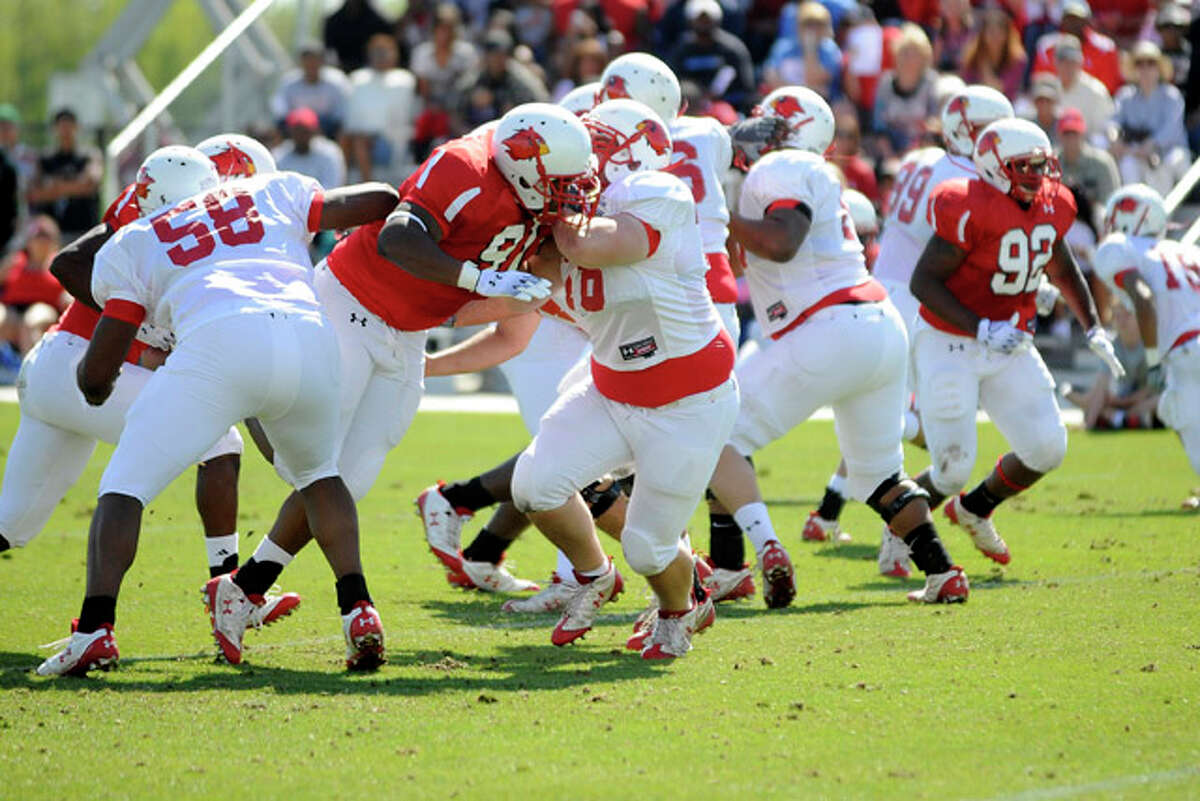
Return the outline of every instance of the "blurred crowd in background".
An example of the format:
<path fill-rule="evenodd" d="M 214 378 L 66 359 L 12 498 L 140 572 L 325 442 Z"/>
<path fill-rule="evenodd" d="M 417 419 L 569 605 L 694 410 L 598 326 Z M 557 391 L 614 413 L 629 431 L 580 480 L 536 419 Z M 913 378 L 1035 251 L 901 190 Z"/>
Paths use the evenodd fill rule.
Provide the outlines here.
<path fill-rule="evenodd" d="M 436 146 L 526 101 L 555 101 L 577 86 L 597 80 L 609 60 L 622 52 L 645 49 L 665 59 L 681 80 L 689 114 L 710 115 L 728 124 L 750 112 L 757 99 L 780 84 L 805 84 L 831 100 L 837 123 L 832 161 L 843 171 L 847 185 L 864 193 L 884 216 L 900 159 L 914 147 L 940 144 L 940 104 L 964 82 L 992 85 L 1012 99 L 1017 112 L 1041 125 L 1059 151 L 1064 181 L 1075 192 L 1081 215 L 1069 239 L 1085 266 L 1100 235 L 1100 214 L 1108 194 L 1123 182 L 1145 181 L 1165 193 L 1179 180 L 1200 148 L 1200 76 L 1192 76 L 1192 53 L 1200 35 L 1196 4 L 1160 0 L 902 0 L 805 0 L 412 0 L 399 18 L 386 17 L 368 0 L 346 0 L 322 21 L 321 37 L 301 44 L 269 101 L 270 119 L 248 132 L 272 148 L 280 167 L 314 176 L 328 186 L 369 179 L 399 182 Z M 57 247 L 99 220 L 100 153 L 82 138 L 71 109 L 57 109 L 52 119 L 53 145 L 41 151 L 23 145 L 22 121 L 14 107 L 0 102 L 0 237 L 2 302 L 7 311 L 0 333 L 0 380 L 50 322 L 64 299 L 44 267 Z M 1046 334 L 1070 340 L 1069 314 L 1043 320 Z"/>

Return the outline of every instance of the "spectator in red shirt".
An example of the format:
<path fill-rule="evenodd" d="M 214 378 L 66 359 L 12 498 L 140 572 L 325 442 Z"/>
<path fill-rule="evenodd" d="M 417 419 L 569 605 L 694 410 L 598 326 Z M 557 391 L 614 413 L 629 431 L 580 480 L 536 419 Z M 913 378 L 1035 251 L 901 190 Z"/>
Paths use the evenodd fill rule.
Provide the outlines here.
<path fill-rule="evenodd" d="M 876 206 L 879 201 L 879 192 L 873 167 L 862 155 L 860 150 L 861 134 L 857 114 L 848 110 L 839 112 L 835 116 L 835 136 L 829 160 L 839 167 L 845 177 L 847 186 L 862 193 Z"/>
<path fill-rule="evenodd" d="M 41 215 L 34 218 L 29 225 L 25 246 L 11 255 L 0 268 L 0 300 L 5 308 L 1 337 L 21 354 L 26 353 L 36 341 L 33 323 L 49 316 L 52 322 L 65 306 L 65 294 L 62 286 L 49 271 L 49 266 L 60 245 L 60 229 L 51 217 Z"/>
<path fill-rule="evenodd" d="M 1081 42 L 1083 57 L 1083 70 L 1104 83 L 1110 94 L 1114 94 L 1124 84 L 1121 72 L 1119 51 L 1113 40 L 1090 27 L 1091 9 L 1086 0 L 1064 0 L 1060 32 L 1047 34 L 1039 40 L 1032 73 L 1055 73 L 1054 51 L 1061 34 L 1068 34 L 1077 37 Z"/>

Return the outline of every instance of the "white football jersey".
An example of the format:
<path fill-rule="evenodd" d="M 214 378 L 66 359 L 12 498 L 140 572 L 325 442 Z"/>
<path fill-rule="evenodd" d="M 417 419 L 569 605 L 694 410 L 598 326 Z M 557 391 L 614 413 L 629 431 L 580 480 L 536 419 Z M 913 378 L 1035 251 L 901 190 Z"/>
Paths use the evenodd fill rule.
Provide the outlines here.
<path fill-rule="evenodd" d="M 1093 262 L 1093 270 L 1116 290 L 1121 274 L 1134 268 L 1148 284 L 1154 296 L 1159 350 L 1164 355 L 1183 333 L 1200 329 L 1200 248 L 1169 240 L 1158 241 L 1151 237 L 1129 236 L 1122 233 L 1114 233 L 1106 237 L 1097 250 Z M 1117 292 L 1118 297 L 1127 298 L 1124 292 Z"/>
<path fill-rule="evenodd" d="M 145 308 L 147 322 L 173 331 L 180 342 L 197 328 L 219 318 L 263 310 L 319 316 L 320 308 L 311 285 L 312 268 L 307 246 L 316 222 L 309 215 L 319 214 L 323 191 L 317 181 L 297 173 L 283 172 L 231 181 L 158 213 L 126 224 L 103 246 L 95 257 L 92 284 L 93 296 L 102 307 L 110 299 L 128 300 Z"/>
<path fill-rule="evenodd" d="M 920 255 L 934 234 L 928 210 L 930 196 L 935 187 L 944 181 L 960 177 L 975 178 L 977 174 L 971 159 L 947 153 L 940 148 L 931 147 L 918 150 L 908 155 L 900 165 L 890 198 L 888 215 L 884 220 L 877 259 L 874 268 L 874 275 L 881 280 L 907 285 Z"/>
<path fill-rule="evenodd" d="M 725 253 L 728 233 L 729 211 L 723 189 L 724 178 L 732 163 L 732 144 L 726 128 L 713 118 L 680 116 L 669 124 L 672 147 L 671 163 L 665 170 L 683 180 L 691 190 L 695 204 L 704 253 Z"/>
<path fill-rule="evenodd" d="M 604 367 L 623 372 L 645 370 L 667 360 L 695 353 L 710 343 L 721 330 L 721 321 L 707 291 L 705 276 L 707 264 L 702 251 L 691 192 L 677 177 L 661 172 L 637 172 L 609 186 L 601 197 L 598 214 L 609 216 L 625 213 L 640 219 L 662 237 L 649 258 L 627 266 L 594 269 L 563 263 L 565 306 L 592 342 L 594 359 Z"/>
<path fill-rule="evenodd" d="M 820 156 L 795 149 L 771 152 L 757 162 L 746 175 L 739 203 L 740 215 L 760 220 L 774 204 L 781 201 L 801 202 L 811 211 L 812 219 L 808 234 L 792 259 L 785 263 L 775 262 L 748 252 L 746 276 L 756 317 L 768 336 L 782 330 L 807 309 L 835 291 L 855 286 L 869 280 L 861 245 L 841 196 L 842 186 L 834 170 Z"/>

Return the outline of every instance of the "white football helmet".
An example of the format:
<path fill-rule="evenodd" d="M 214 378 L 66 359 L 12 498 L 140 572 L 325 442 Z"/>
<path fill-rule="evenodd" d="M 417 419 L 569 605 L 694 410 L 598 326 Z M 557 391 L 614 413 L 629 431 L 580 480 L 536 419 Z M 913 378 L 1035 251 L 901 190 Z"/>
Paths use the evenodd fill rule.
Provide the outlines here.
<path fill-rule="evenodd" d="M 591 136 L 592 148 L 598 160 L 598 172 L 602 185 L 606 186 L 620 180 L 627 174 L 644 170 L 660 170 L 667 166 L 671 157 L 672 142 L 665 123 L 650 107 L 630 99 L 616 99 L 602 102 L 582 118 Z"/>
<path fill-rule="evenodd" d="M 583 211 L 586 218 L 593 209 L 598 192 L 590 136 L 580 119 L 562 107 L 546 103 L 527 103 L 513 108 L 500 119 L 492 133 L 493 161 L 511 185 L 522 205 L 542 222 L 550 222 L 568 211 Z"/>
<path fill-rule="evenodd" d="M 215 189 L 220 182 L 216 167 L 210 159 L 195 148 L 179 145 L 162 147 L 151 153 L 142 163 L 137 173 L 136 188 L 139 209 L 143 216 L 167 206 L 172 206 L 185 199 L 208 189 Z"/>
<path fill-rule="evenodd" d="M 599 102 L 622 98 L 634 100 L 651 108 L 664 123 L 668 123 L 680 113 L 682 98 L 679 82 L 672 70 L 661 60 L 645 52 L 626 53 L 608 64 L 601 76 L 601 90 L 597 97 Z"/>
<path fill-rule="evenodd" d="M 824 156 L 834 139 L 835 123 L 831 108 L 823 98 L 811 89 L 801 86 L 785 86 L 772 91 L 753 110 L 753 114 L 763 116 L 773 116 L 784 120 L 790 131 L 783 145 Z"/>
<path fill-rule="evenodd" d="M 879 221 L 874 207 L 870 200 L 861 192 L 851 189 L 844 189 L 842 193 L 842 199 L 849 211 L 851 219 L 860 238 L 869 235 L 873 235 L 879 233 Z"/>
<path fill-rule="evenodd" d="M 1012 117 L 1014 113 L 1012 105 L 1006 96 L 991 87 L 979 85 L 971 85 L 952 95 L 944 107 L 941 114 L 942 132 L 949 152 L 971 158 L 977 134 L 985 127 L 996 120 Z"/>
<path fill-rule="evenodd" d="M 223 133 L 203 140 L 195 147 L 213 161 L 222 180 L 277 172 L 277 168 L 274 158 L 266 147 L 251 137 L 234 133 Z"/>
<path fill-rule="evenodd" d="M 1166 230 L 1168 220 L 1163 198 L 1156 190 L 1146 184 L 1136 183 L 1119 188 L 1109 198 L 1105 206 L 1104 219 L 1105 234 L 1119 232 L 1132 236 L 1161 237 Z"/>
<path fill-rule="evenodd" d="M 1016 118 L 1005 118 L 989 124 L 976 138 L 973 161 L 982 178 L 997 189 L 1023 203 L 1030 203 L 1048 181 L 1056 183 L 1062 174 L 1046 133 L 1033 122 Z"/>
<path fill-rule="evenodd" d="M 596 104 L 602 86 L 601 82 L 591 82 L 579 86 L 571 90 L 558 101 L 558 105 L 566 109 L 577 116 L 581 116 L 592 109 Z"/>

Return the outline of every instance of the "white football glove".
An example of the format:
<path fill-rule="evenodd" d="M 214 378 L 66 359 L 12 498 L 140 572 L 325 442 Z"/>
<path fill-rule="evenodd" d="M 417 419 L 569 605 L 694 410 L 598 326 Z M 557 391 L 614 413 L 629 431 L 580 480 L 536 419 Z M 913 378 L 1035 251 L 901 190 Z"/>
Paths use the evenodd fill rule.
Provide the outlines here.
<path fill-rule="evenodd" d="M 1053 313 L 1055 307 L 1062 293 L 1043 276 L 1036 291 L 1035 301 L 1037 312 L 1039 316 L 1047 316 Z"/>
<path fill-rule="evenodd" d="M 1115 353 L 1111 340 L 1103 328 L 1096 326 L 1087 332 L 1087 342 L 1089 347 L 1107 366 L 1114 378 L 1120 379 L 1127 373 Z"/>
<path fill-rule="evenodd" d="M 1013 321 L 998 321 L 985 318 L 981 319 L 977 330 L 976 339 L 990 350 L 1003 354 L 1010 354 L 1029 344 L 1032 340 L 1032 336 L 1016 326 L 1014 322 L 1019 319 L 1019 315 L 1014 315 Z"/>
<path fill-rule="evenodd" d="M 529 273 L 516 270 L 499 271 L 493 268 L 479 269 L 469 262 L 465 262 L 459 278 L 459 286 L 486 297 L 509 297 L 526 302 L 548 298 L 551 293 L 551 283 L 547 280 Z"/>
<path fill-rule="evenodd" d="M 137 332 L 136 339 L 152 347 L 165 351 L 172 351 L 175 345 L 175 337 L 172 331 L 149 323 L 142 323 Z"/>

